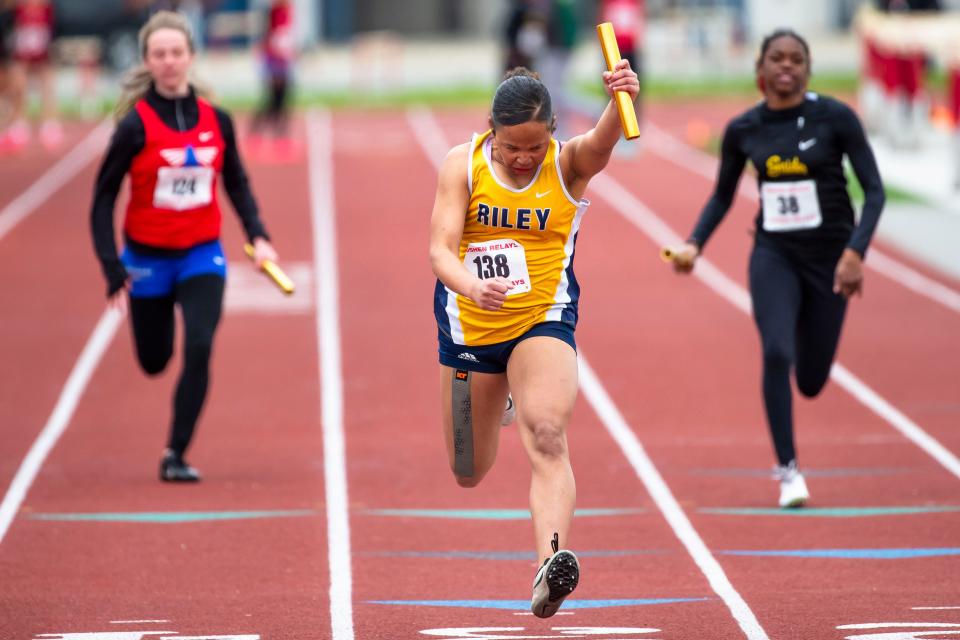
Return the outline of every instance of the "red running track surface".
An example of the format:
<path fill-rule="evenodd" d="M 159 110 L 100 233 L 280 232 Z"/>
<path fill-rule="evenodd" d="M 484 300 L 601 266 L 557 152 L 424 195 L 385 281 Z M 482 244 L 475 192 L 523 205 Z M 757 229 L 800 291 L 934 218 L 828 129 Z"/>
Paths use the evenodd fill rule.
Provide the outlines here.
<path fill-rule="evenodd" d="M 566 608 L 545 622 L 498 602 L 527 600 L 535 566 L 529 520 L 386 515 L 383 510 L 489 510 L 504 517 L 526 508 L 529 468 L 513 427 L 504 430 L 497 466 L 478 489 L 460 490 L 446 467 L 439 422 L 435 332 L 427 238 L 436 174 L 404 112 L 333 113 L 332 132 L 317 142 L 332 153 L 332 209 L 312 213 L 335 216 L 342 371 L 319 371 L 317 309 L 310 278 L 289 301 L 268 298 L 267 309 L 228 311 L 217 338 L 211 392 L 190 458 L 206 475 L 199 486 L 162 486 L 155 477 L 178 360 L 157 380 L 137 373 L 127 327 L 122 325 L 93 375 L 64 434 L 46 459 L 0 545 L 0 638 L 31 638 L 66 632 L 169 631 L 168 637 L 257 635 L 263 638 L 347 638 L 345 629 L 332 630 L 323 437 L 323 385 L 342 379 L 353 635 L 357 638 L 485 637 L 421 632 L 446 628 L 512 628 L 496 637 L 748 638 L 678 538 L 584 394 L 576 406 L 569 434 L 581 508 L 619 511 L 576 518 L 570 547 L 582 554 L 583 579 L 570 604 L 594 601 L 598 608 Z M 891 559 L 730 556 L 731 551 L 874 549 L 956 549 L 960 544 L 960 511 L 862 517 L 735 515 L 708 509 L 772 507 L 776 485 L 762 474 L 773 462 L 760 403 L 758 345 L 751 319 L 695 279 L 677 277 L 657 259 L 657 245 L 621 216 L 603 191 L 594 188 L 575 257 L 583 293 L 578 342 L 584 356 L 697 532 L 768 637 L 781 639 L 868 637 L 841 624 L 915 623 L 905 630 L 937 630 L 919 623 L 960 624 L 960 609 L 913 609 L 960 606 L 958 555 Z M 46 421 L 102 309 L 102 280 L 93 259 L 86 227 L 92 164 L 0 241 L 0 289 L 3 302 L 0 484 L 5 490 Z M 841 347 L 840 361 L 951 451 L 960 451 L 957 314 L 868 272 L 867 295 L 853 303 Z M 818 401 L 796 403 L 799 452 L 811 473 L 812 508 L 959 507 L 956 477 L 833 383 Z M 314 151 L 305 147 L 286 158 L 249 154 L 250 175 L 284 266 L 321 260 L 312 241 L 311 192 L 324 184 Z M 682 235 L 688 231 L 712 185 L 701 176 L 646 150 L 631 157 L 616 156 L 607 173 Z M 742 287 L 754 204 L 740 199 L 708 249 L 708 259 Z M 46 520 L 55 514 L 182 513 L 208 514 L 195 522 L 124 522 Z M 485 125 L 482 112 L 433 113 L 443 145 L 453 145 Z M 0 202 L 14 198 L 50 161 L 40 156 L 0 162 L 17 180 L 4 183 Z M 698 111 L 654 106 L 649 113 L 666 131 L 682 134 L 685 118 L 733 113 L 736 104 Z M 243 280 L 241 237 L 228 212 L 223 234 L 235 281 Z M 675 600 L 671 603 L 611 606 L 618 600 Z M 259 510 L 273 517 L 210 520 Z M 438 601 L 478 601 L 471 607 L 436 606 Z M 297 120 L 298 136 L 317 121 Z"/>

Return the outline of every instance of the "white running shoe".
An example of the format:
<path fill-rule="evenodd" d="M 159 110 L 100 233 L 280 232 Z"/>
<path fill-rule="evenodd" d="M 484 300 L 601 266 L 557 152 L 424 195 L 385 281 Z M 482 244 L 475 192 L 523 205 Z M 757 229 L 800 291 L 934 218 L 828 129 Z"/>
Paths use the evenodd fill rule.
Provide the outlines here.
<path fill-rule="evenodd" d="M 57 120 L 47 120 L 40 125 L 39 134 L 39 138 L 43 147 L 49 151 L 54 151 L 60 147 L 64 139 L 64 134 L 62 126 Z"/>
<path fill-rule="evenodd" d="M 31 131 L 30 126 L 26 121 L 21 119 L 11 124 L 5 133 L 5 144 L 6 150 L 13 152 L 18 152 L 28 145 L 31 139 Z"/>
<path fill-rule="evenodd" d="M 501 425 L 505 427 L 510 425 L 515 420 L 516 414 L 516 410 L 512 395 L 508 395 L 505 408 L 501 420 Z"/>
<path fill-rule="evenodd" d="M 775 467 L 775 475 L 780 483 L 780 489 L 779 506 L 782 508 L 796 508 L 801 507 L 806 503 L 809 498 L 809 492 L 802 474 L 798 469 L 796 461 L 792 460 L 788 465 Z"/>
<path fill-rule="evenodd" d="M 533 584 L 533 590 L 531 604 L 531 611 L 536 617 L 545 618 L 553 616 L 560 607 L 565 598 L 573 592 L 579 582 L 579 563 L 573 552 L 566 550 L 558 550 L 558 536 L 556 532 L 551 543 L 554 551 L 553 555 L 544 561 L 538 571 Z"/>

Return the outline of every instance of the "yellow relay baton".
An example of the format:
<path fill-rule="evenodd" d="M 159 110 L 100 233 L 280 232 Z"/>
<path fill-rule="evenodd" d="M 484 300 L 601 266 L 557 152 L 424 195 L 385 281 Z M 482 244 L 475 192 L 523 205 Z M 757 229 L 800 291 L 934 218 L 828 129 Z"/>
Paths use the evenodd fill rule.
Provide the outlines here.
<path fill-rule="evenodd" d="M 668 263 L 673 262 L 676 256 L 676 252 L 674 248 L 667 246 L 663 246 L 660 251 L 660 256 L 661 260 Z"/>
<path fill-rule="evenodd" d="M 262 271 L 265 272 L 284 294 L 290 295 L 294 292 L 295 286 L 293 282 L 281 269 L 277 264 L 269 260 L 265 260 L 262 265 Z M 246 243 L 243 248 L 250 259 L 254 259 L 254 248 L 250 243 Z"/>
<path fill-rule="evenodd" d="M 633 102 L 629 94 L 624 91 L 615 91 L 614 95 L 620 117 L 622 128 L 625 138 L 631 140 L 640 136 L 639 126 Z M 599 24 L 596 28 L 608 71 L 613 71 L 616 64 L 622 59 L 616 42 L 616 38 L 612 23 L 606 22 Z"/>

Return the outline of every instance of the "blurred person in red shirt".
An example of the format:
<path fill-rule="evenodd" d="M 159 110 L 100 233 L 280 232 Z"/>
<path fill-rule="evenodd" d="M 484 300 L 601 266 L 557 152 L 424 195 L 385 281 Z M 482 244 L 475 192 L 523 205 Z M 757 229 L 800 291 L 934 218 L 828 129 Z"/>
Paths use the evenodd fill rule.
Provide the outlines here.
<path fill-rule="evenodd" d="M 640 115 L 643 90 L 643 71 L 642 60 L 645 26 L 645 11 L 644 0 L 601 0 L 599 7 L 599 23 L 610 22 L 614 29 L 619 50 L 622 58 L 628 60 L 631 69 L 636 72 L 641 85 L 640 93 L 636 101 L 637 116 Z"/>
<path fill-rule="evenodd" d="M 5 151 L 18 151 L 28 144 L 31 137 L 31 129 L 26 117 L 27 92 L 32 77 L 39 81 L 41 96 L 41 123 L 39 134 L 42 144 L 49 149 L 55 149 L 62 143 L 63 135 L 61 126 L 57 120 L 54 87 L 54 78 L 50 52 L 54 31 L 54 10 L 50 0 L 16 0 L 14 8 L 11 52 L 12 60 L 10 71 L 11 124 L 3 134 L 2 145 Z"/>
<path fill-rule="evenodd" d="M 259 146 L 264 140 L 260 137 L 266 128 L 273 134 L 274 151 L 282 155 L 288 155 L 292 150 L 292 142 L 289 136 L 289 103 L 292 66 L 296 56 L 296 41 L 293 22 L 293 8 L 289 0 L 271 0 L 261 51 L 265 84 L 264 101 L 253 120 L 250 141 L 255 146 Z"/>
<path fill-rule="evenodd" d="M 0 143 L 5 143 L 6 133 L 11 113 L 10 98 L 10 69 L 12 56 L 10 42 L 14 19 L 14 0 L 0 0 Z"/>
<path fill-rule="evenodd" d="M 950 77 L 949 82 L 949 107 L 952 117 L 954 132 L 953 130 L 954 160 L 955 169 L 954 178 L 954 186 L 955 190 L 960 191 L 960 45 L 956 50 L 956 54 L 949 72 Z"/>

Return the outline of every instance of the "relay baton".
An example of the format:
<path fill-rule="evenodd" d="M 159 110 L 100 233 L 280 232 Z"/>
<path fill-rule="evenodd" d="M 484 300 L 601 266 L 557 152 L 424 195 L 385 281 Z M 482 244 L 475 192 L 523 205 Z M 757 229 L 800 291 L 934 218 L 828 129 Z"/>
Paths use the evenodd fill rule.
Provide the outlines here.
<path fill-rule="evenodd" d="M 285 295 L 290 295 L 294 292 L 295 286 L 293 282 L 280 268 L 277 264 L 269 260 L 265 260 L 261 268 L 280 289 Z M 252 260 L 254 257 L 254 247 L 248 243 L 243 246 L 246 253 Z"/>
<path fill-rule="evenodd" d="M 622 128 L 625 138 L 631 140 L 639 137 L 640 132 L 634 105 L 629 93 L 622 91 L 615 91 L 614 95 L 620 117 Z M 606 22 L 597 25 L 597 31 L 608 71 L 613 71 L 615 66 L 621 59 L 612 23 Z"/>
<path fill-rule="evenodd" d="M 667 246 L 663 246 L 660 251 L 660 258 L 665 262 L 673 262 L 676 255 L 674 248 Z"/>

